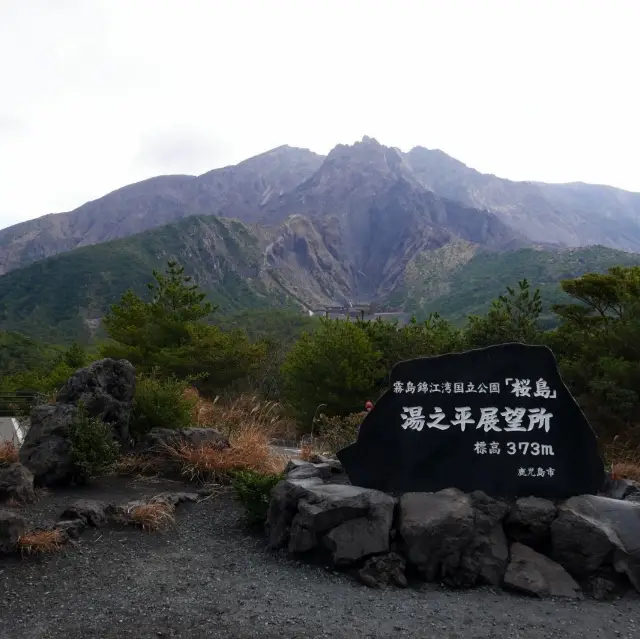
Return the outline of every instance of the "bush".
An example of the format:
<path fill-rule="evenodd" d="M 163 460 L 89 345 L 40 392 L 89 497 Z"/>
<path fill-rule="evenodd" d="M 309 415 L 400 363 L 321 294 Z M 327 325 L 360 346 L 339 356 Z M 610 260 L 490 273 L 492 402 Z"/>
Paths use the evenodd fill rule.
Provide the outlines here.
<path fill-rule="evenodd" d="M 192 416 L 196 399 L 186 393 L 189 383 L 172 377 L 161 379 L 152 376 L 140 378 L 137 383 L 130 424 L 131 436 L 139 442 L 152 428 L 169 428 L 176 429 L 187 428 L 192 425 Z"/>
<path fill-rule="evenodd" d="M 117 462 L 119 451 L 119 445 L 113 438 L 112 428 L 98 419 L 89 417 L 84 407 L 79 404 L 77 415 L 70 428 L 70 435 L 74 465 L 76 472 L 75 480 L 79 483 L 84 483 L 92 478 L 109 472 Z"/>
<path fill-rule="evenodd" d="M 237 496 L 244 506 L 248 520 L 251 525 L 262 525 L 266 520 L 272 491 L 276 484 L 284 478 L 284 474 L 264 474 L 249 470 L 237 471 L 233 473 L 232 484 Z"/>
<path fill-rule="evenodd" d="M 317 423 L 321 445 L 323 452 L 335 452 L 355 442 L 358 435 L 358 430 L 367 413 L 365 412 L 358 412 L 342 417 L 339 416 L 329 417 L 323 414 L 318 418 Z"/>
<path fill-rule="evenodd" d="M 290 351 L 282 368 L 287 399 L 296 411 L 303 425 L 310 429 L 312 418 L 317 407 L 323 403 L 328 415 L 349 414 L 364 404 L 368 398 L 375 395 L 379 382 L 388 373 L 380 366 L 381 352 L 374 349 L 365 331 L 356 322 L 322 319 L 320 325 L 313 334 L 305 333 Z"/>

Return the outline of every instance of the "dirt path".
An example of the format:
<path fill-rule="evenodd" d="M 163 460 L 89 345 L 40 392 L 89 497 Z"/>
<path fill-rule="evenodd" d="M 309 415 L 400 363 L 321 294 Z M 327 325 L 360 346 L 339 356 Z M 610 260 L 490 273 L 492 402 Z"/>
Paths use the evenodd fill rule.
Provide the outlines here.
<path fill-rule="evenodd" d="M 169 532 L 147 534 L 133 529 L 113 528 L 86 531 L 78 547 L 45 559 L 0 559 L 0 638 L 5 639 L 94 639 L 137 638 L 304 638 L 405 637 L 449 639 L 578 637 L 584 638 L 640 638 L 640 596 L 630 595 L 615 602 L 567 602 L 521 598 L 488 589 L 454 592 L 431 586 L 407 590 L 371 591 L 347 577 L 266 552 L 262 539 L 247 534 L 241 526 L 241 510 L 229 494 L 197 503 L 179 506 L 176 527 Z M 120 501 L 184 488 L 177 483 L 143 481 L 131 486 L 131 481 L 112 478 L 93 488 L 50 495 L 32 508 L 28 516 L 39 521 L 53 520 L 72 499 L 84 496 Z"/>

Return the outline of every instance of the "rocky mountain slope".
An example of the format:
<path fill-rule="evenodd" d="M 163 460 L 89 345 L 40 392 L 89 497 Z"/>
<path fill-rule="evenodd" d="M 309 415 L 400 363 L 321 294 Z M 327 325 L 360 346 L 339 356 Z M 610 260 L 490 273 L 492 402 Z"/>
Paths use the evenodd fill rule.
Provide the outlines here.
<path fill-rule="evenodd" d="M 398 208 L 428 209 L 428 218 L 442 227 L 442 198 L 458 202 L 458 213 L 447 211 L 449 229 L 455 230 L 454 217 L 463 217 L 465 230 L 468 224 L 468 209 L 485 210 L 495 215 L 485 229 L 482 216 L 476 222 L 488 236 L 495 234 L 496 220 L 503 222 L 518 237 L 537 243 L 551 242 L 568 246 L 599 244 L 624 250 L 640 251 L 640 195 L 605 186 L 578 184 L 557 185 L 528 182 L 515 182 L 480 173 L 440 151 L 417 147 L 404 154 L 366 137 L 354 145 L 338 145 L 326 158 L 305 149 L 282 146 L 230 167 L 216 169 L 197 177 L 185 175 L 161 176 L 121 188 L 68 213 L 52 214 L 0 230 L 0 275 L 29 263 L 79 247 L 125 237 L 193 215 L 218 215 L 252 223 L 283 223 L 289 216 L 301 213 L 312 217 L 325 237 L 339 231 L 350 251 L 362 254 L 372 246 L 371 239 L 381 237 L 381 229 L 390 230 L 384 219 L 396 216 Z M 391 197 L 405 198 L 405 203 L 397 207 Z M 430 191 L 438 197 L 429 203 L 425 191 Z M 370 268 L 380 271 L 380 263 Z M 322 216 L 333 219 L 317 221 Z"/>
<path fill-rule="evenodd" d="M 486 209 L 497 214 L 501 220 L 533 241 L 544 242 L 552 240 L 570 247 L 599 244 L 628 251 L 640 251 L 640 193 L 633 193 L 611 187 L 581 183 L 561 184 L 549 184 L 537 182 L 517 182 L 480 173 L 440 151 L 416 147 L 404 156 L 417 179 L 427 188 L 442 196 L 459 201 L 471 207 Z"/>
<path fill-rule="evenodd" d="M 282 146 L 233 166 L 213 170 L 198 177 L 186 175 L 160 176 L 126 186 L 67 213 L 51 214 L 0 230 L 0 274 L 41 259 L 80 247 L 125 237 L 167 224 L 192 215 L 217 215 L 255 222 L 262 207 L 275 197 L 293 188 L 312 174 L 322 163 L 323 157 L 304 149 Z"/>
<path fill-rule="evenodd" d="M 153 269 L 162 269 L 170 259 L 177 259 L 224 314 L 256 308 L 289 308 L 301 313 L 338 302 L 357 301 L 358 283 L 356 262 L 343 253 L 334 255 L 335 245 L 327 244 L 310 218 L 297 214 L 275 229 L 248 226 L 240 222 L 214 216 L 191 216 L 175 223 L 129 237 L 85 247 L 36 262 L 0 277 L 0 331 L 14 331 L 52 343 L 68 343 L 74 340 L 86 341 L 101 334 L 101 318 L 129 287 L 145 298 Z M 618 264 L 640 264 L 640 256 L 601 247 L 551 252 L 526 248 L 506 251 L 489 251 L 486 246 L 461 239 L 445 229 L 434 229 L 431 237 L 427 226 L 425 232 L 437 246 L 444 238 L 454 238 L 429 251 L 408 243 L 404 248 L 405 270 L 397 276 L 391 267 L 372 296 L 380 310 L 403 310 L 423 316 L 435 310 L 458 320 L 468 312 L 480 311 L 509 284 L 524 276 L 547 287 L 546 293 L 558 294 L 557 280 Z"/>
<path fill-rule="evenodd" d="M 453 317 L 492 299 L 494 287 L 486 277 L 456 303 L 450 300 L 491 263 L 496 281 L 512 284 L 522 276 L 554 286 L 563 275 L 605 268 L 618 263 L 639 263 L 632 255 L 603 248 L 576 253 L 577 267 L 556 267 L 576 261 L 558 249 L 598 235 L 601 226 L 608 245 L 640 243 L 640 234 L 633 231 L 636 195 L 604 187 L 536 185 L 510 182 L 478 173 L 439 152 L 416 148 L 406 154 L 366 137 L 354 145 L 338 145 L 325 158 L 302 149 L 281 147 L 231 167 L 215 170 L 201 176 L 164 176 L 126 187 L 68 213 L 47 216 L 0 231 L 0 315 L 0 330 L 14 330 L 56 341 L 95 334 L 100 318 L 128 287 L 143 293 L 153 268 L 162 268 L 168 259 L 177 259 L 224 311 L 284 305 L 307 310 L 329 305 L 374 301 L 381 308 L 423 313 L 442 308 Z M 615 214 L 617 220 L 606 227 L 603 220 Z"/>

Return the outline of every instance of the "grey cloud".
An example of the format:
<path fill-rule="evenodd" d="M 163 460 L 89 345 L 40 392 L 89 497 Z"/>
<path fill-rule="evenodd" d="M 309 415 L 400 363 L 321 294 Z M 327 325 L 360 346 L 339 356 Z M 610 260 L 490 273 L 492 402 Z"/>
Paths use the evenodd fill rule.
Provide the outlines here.
<path fill-rule="evenodd" d="M 204 133 L 189 129 L 176 128 L 153 132 L 142 139 L 138 153 L 134 160 L 134 166 L 140 169 L 156 171 L 160 173 L 180 173 L 199 174 L 218 166 L 224 155 L 223 145 Z"/>

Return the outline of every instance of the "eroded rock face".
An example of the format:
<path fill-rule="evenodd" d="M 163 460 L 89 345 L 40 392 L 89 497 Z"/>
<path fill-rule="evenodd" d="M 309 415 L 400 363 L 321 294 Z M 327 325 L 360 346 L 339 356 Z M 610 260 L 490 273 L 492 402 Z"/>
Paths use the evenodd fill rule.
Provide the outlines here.
<path fill-rule="evenodd" d="M 520 543 L 517 542 L 511 545 L 510 552 L 511 558 L 505 575 L 504 582 L 505 587 L 524 593 L 540 597 L 549 596 L 571 598 L 582 598 L 580 587 L 568 573 L 558 564 L 547 557 Z"/>
<path fill-rule="evenodd" d="M 594 573 L 603 566 L 612 565 L 618 573 L 625 573 L 636 589 L 640 592 L 640 504 L 630 501 L 624 501 L 598 496 L 586 495 L 569 499 L 558 508 L 558 516 L 551 526 L 552 551 L 554 559 L 576 578 L 586 577 Z"/>
<path fill-rule="evenodd" d="M 30 503 L 35 501 L 34 482 L 34 476 L 25 466 L 19 463 L 15 463 L 2 467 L 0 465 L 0 501 L 4 501 L 12 499 L 22 503 Z"/>
<path fill-rule="evenodd" d="M 89 366 L 79 370 L 70 377 L 60 391 L 56 399 L 57 404 L 69 404 L 77 406 L 79 402 L 83 403 L 89 416 L 97 418 L 112 426 L 115 438 L 123 445 L 129 445 L 129 423 L 136 384 L 135 369 L 131 363 L 126 360 L 116 360 L 107 358 L 94 362 Z"/>
<path fill-rule="evenodd" d="M 69 428 L 77 415 L 77 410 L 74 405 L 60 404 L 54 405 L 43 405 L 34 407 L 31 413 L 31 427 L 27 432 L 19 453 L 19 461 L 33 474 L 36 485 L 54 486 L 66 483 L 71 480 L 74 474 L 73 458 L 71 444 L 69 437 Z"/>

